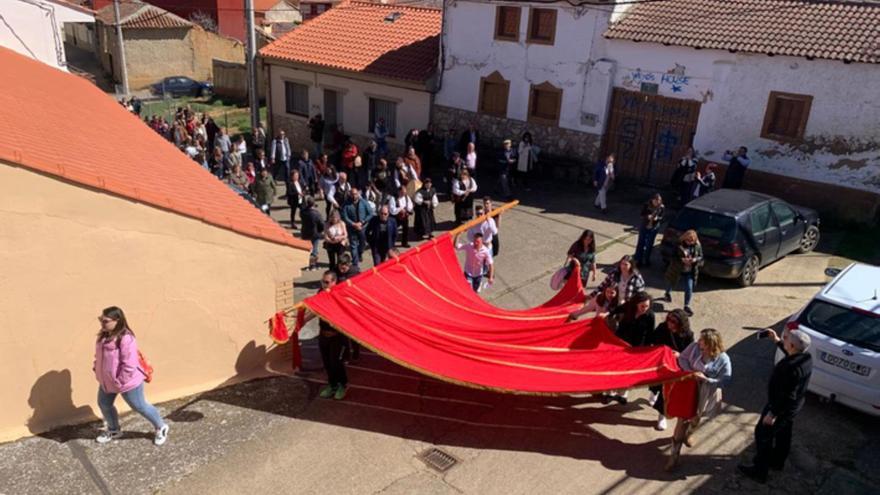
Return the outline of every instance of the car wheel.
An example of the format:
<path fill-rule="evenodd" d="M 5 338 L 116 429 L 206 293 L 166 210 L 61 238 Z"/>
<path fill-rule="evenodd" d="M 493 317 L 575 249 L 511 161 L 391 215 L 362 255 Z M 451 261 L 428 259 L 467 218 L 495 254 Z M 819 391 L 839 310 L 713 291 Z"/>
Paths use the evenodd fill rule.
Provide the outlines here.
<path fill-rule="evenodd" d="M 750 286 L 755 282 L 759 268 L 759 257 L 753 254 L 746 262 L 737 280 L 739 284 L 744 287 Z"/>
<path fill-rule="evenodd" d="M 820 232 L 818 227 L 811 225 L 805 231 L 800 241 L 797 252 L 802 254 L 812 252 L 819 242 Z"/>

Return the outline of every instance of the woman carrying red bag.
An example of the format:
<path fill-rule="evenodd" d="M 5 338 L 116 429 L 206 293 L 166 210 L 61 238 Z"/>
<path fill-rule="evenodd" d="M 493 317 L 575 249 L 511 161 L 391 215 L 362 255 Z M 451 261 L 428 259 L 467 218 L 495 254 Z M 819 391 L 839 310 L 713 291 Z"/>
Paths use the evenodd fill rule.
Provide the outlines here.
<path fill-rule="evenodd" d="M 122 433 L 119 423 L 118 412 L 114 405 L 117 395 L 121 394 L 126 403 L 151 423 L 155 429 L 154 445 L 163 445 L 167 439 L 169 427 L 162 418 L 158 410 L 144 398 L 144 385 L 147 375 L 147 370 L 143 370 L 140 364 L 138 348 L 134 333 L 130 328 L 122 310 L 115 306 L 104 309 L 98 319 L 102 326 L 96 341 L 95 361 L 93 368 L 99 384 L 98 395 L 98 404 L 104 418 L 106 429 L 95 439 L 99 443 L 107 443 L 119 437 Z"/>

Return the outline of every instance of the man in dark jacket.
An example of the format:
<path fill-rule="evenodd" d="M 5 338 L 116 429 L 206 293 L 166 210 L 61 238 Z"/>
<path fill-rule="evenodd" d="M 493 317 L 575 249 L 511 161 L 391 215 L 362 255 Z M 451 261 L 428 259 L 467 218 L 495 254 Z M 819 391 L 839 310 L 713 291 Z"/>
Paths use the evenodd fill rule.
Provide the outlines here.
<path fill-rule="evenodd" d="M 397 224 L 395 218 L 390 216 L 390 209 L 388 205 L 383 205 L 379 210 L 378 215 L 373 217 L 368 224 L 366 231 L 367 240 L 370 246 L 373 260 L 374 267 L 385 261 L 388 257 L 389 250 L 393 248 L 395 244 L 397 231 Z"/>
<path fill-rule="evenodd" d="M 323 237 L 324 225 L 323 220 L 320 213 L 316 207 L 314 198 L 310 195 L 304 197 L 301 215 L 302 226 L 301 233 L 302 239 L 310 242 L 312 246 L 310 255 L 308 271 L 318 269 L 318 247 Z"/>
<path fill-rule="evenodd" d="M 797 329 L 785 331 L 781 340 L 773 330 L 766 330 L 767 334 L 786 355 L 776 364 L 769 382 L 769 399 L 755 428 L 756 453 L 752 466 L 740 465 L 739 470 L 748 477 L 760 483 L 765 483 L 769 469 L 782 470 L 790 450 L 793 420 L 802 408 L 812 371 L 812 358 L 808 351 L 811 342 L 810 335 Z"/>

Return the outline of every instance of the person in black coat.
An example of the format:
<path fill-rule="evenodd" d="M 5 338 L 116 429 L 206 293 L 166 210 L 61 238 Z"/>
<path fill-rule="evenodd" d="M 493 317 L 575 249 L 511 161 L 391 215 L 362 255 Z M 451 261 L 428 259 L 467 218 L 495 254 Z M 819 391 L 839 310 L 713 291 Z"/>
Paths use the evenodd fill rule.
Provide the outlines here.
<path fill-rule="evenodd" d="M 666 319 L 655 328 L 650 338 L 650 345 L 665 345 L 677 353 L 684 351 L 694 340 L 694 336 L 690 328 L 689 317 L 683 309 L 674 309 L 667 314 Z M 655 428 L 660 431 L 666 430 L 667 425 L 665 403 L 662 385 L 649 387 L 651 394 L 649 401 L 658 412 L 659 416 L 657 424 Z"/>
<path fill-rule="evenodd" d="M 389 250 L 393 248 L 396 242 L 397 228 L 396 220 L 390 216 L 390 210 L 388 205 L 382 205 L 377 216 L 373 216 L 369 222 L 366 229 L 366 238 L 371 250 L 374 267 L 387 260 Z"/>
<path fill-rule="evenodd" d="M 480 142 L 480 136 L 475 123 L 470 123 L 467 129 L 462 132 L 459 141 L 459 151 L 463 154 L 467 154 L 467 145 L 470 143 L 474 143 L 475 148 L 479 148 Z"/>
<path fill-rule="evenodd" d="M 318 268 L 318 249 L 320 242 L 323 238 L 324 225 L 324 221 L 315 205 L 315 201 L 312 196 L 308 195 L 303 198 L 302 204 L 301 221 L 302 221 L 301 238 L 311 243 L 312 247 L 310 255 L 308 270 L 314 270 Z"/>
<path fill-rule="evenodd" d="M 772 330 L 767 329 L 766 333 L 784 353 L 785 357 L 776 364 L 770 379 L 768 389 L 768 403 L 764 408 L 755 430 L 756 453 L 752 465 L 740 465 L 739 470 L 748 477 L 760 483 L 765 483 L 769 469 L 782 470 L 786 459 L 790 451 L 793 421 L 802 408 L 812 371 L 812 358 L 808 351 L 812 338 L 806 333 L 799 330 L 786 330 L 781 338 Z"/>
<path fill-rule="evenodd" d="M 615 335 L 622 340 L 634 347 L 649 345 L 655 326 L 655 315 L 651 309 L 651 298 L 647 293 L 642 291 L 635 294 L 630 300 L 614 309 L 609 315 L 618 319 Z M 626 404 L 628 392 L 624 391 L 613 391 L 603 399 L 603 403 L 613 399 L 621 404 Z"/>

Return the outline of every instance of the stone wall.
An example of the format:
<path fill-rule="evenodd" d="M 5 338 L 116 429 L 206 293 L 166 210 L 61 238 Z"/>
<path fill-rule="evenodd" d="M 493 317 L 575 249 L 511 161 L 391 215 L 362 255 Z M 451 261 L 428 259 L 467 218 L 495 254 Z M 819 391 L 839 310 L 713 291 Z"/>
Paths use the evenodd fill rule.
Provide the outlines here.
<path fill-rule="evenodd" d="M 436 125 L 438 133 L 445 133 L 448 128 L 455 128 L 458 134 L 465 130 L 470 122 L 475 122 L 480 134 L 482 142 L 481 147 L 500 150 L 503 139 L 510 139 L 516 144 L 524 132 L 528 131 L 532 134 L 533 142 L 541 148 L 540 161 L 543 166 L 552 166 L 547 171 L 553 178 L 561 180 L 586 180 L 592 172 L 593 166 L 598 157 L 601 136 L 557 127 L 536 124 L 513 119 L 502 118 L 443 106 L 435 105 L 432 122 Z"/>

